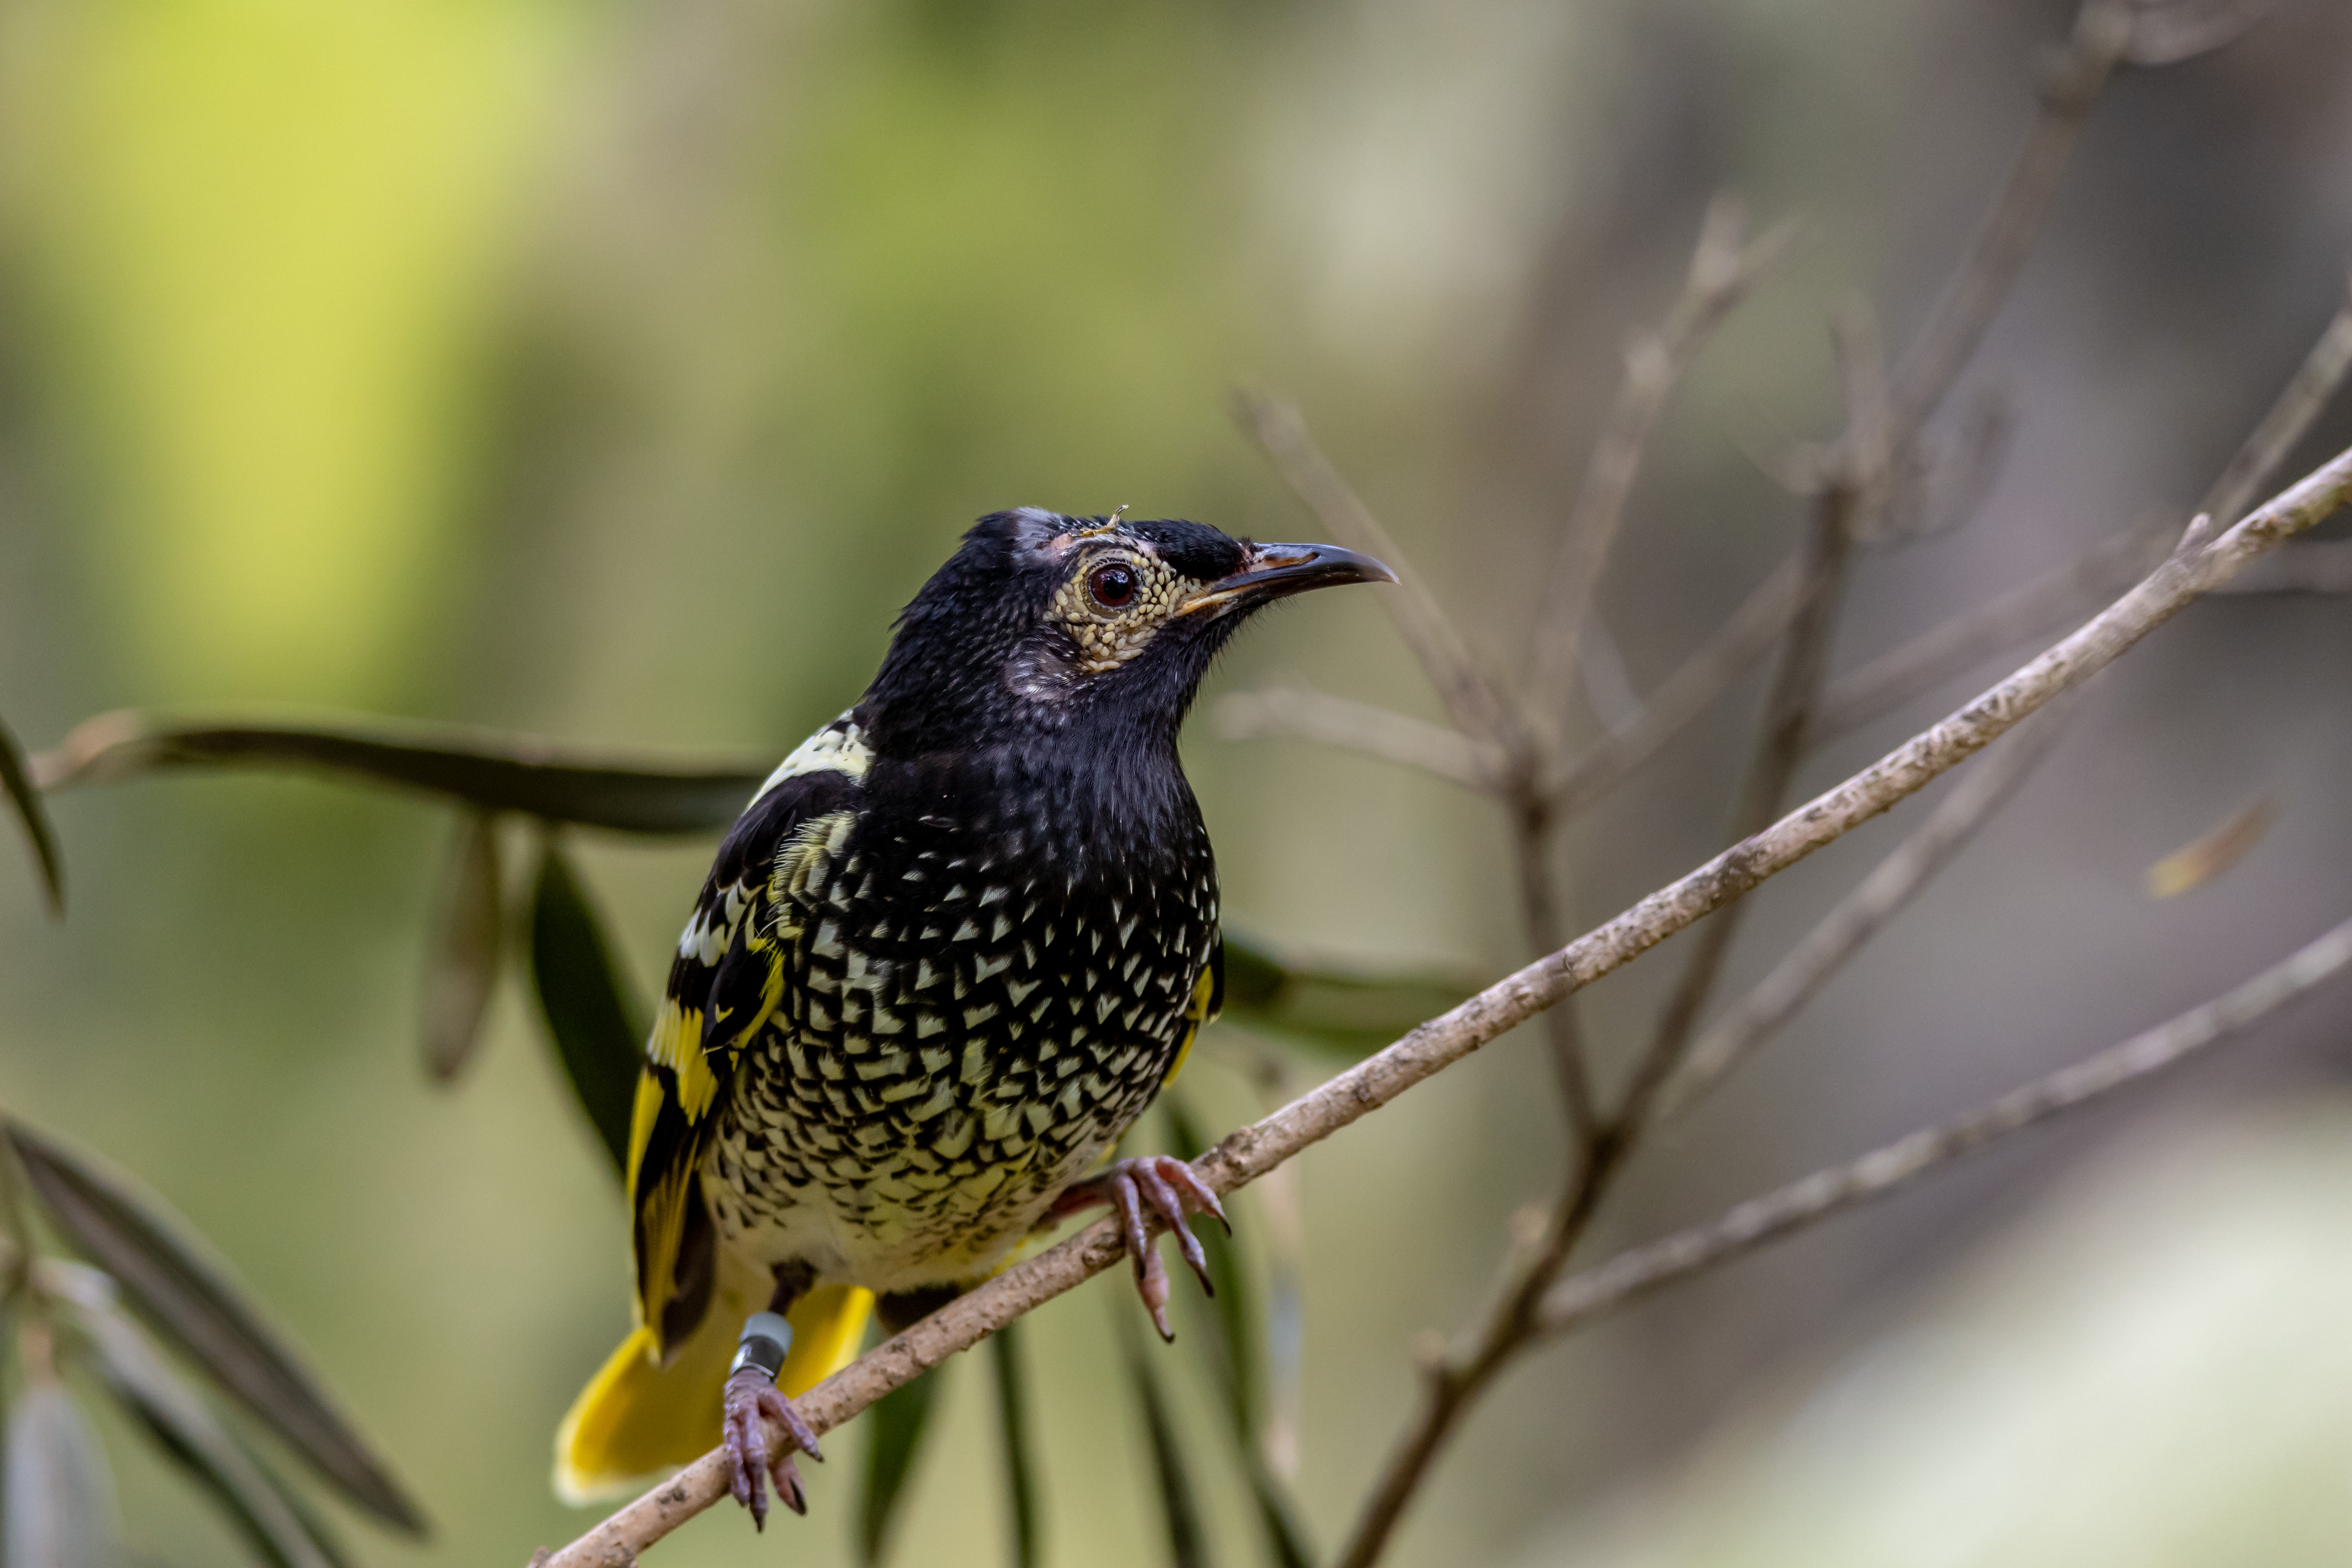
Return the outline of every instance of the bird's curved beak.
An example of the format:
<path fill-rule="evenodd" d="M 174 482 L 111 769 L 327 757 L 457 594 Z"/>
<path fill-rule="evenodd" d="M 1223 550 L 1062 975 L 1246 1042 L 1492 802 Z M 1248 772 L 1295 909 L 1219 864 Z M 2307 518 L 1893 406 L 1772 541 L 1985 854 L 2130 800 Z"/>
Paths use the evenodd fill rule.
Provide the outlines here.
<path fill-rule="evenodd" d="M 1242 570 L 1205 585 L 1179 606 L 1177 614 L 1222 614 L 1229 610 L 1317 588 L 1351 583 L 1398 582 L 1395 573 L 1373 557 L 1333 545 L 1303 543 L 1261 543 L 1250 545 Z"/>

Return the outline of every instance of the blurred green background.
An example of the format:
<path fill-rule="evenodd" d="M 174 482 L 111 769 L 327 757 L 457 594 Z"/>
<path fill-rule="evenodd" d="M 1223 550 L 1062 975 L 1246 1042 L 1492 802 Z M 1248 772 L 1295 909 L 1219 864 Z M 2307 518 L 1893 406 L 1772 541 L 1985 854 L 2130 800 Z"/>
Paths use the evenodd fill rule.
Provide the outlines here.
<path fill-rule="evenodd" d="M 1627 335 L 1669 303 L 1706 201 L 1722 188 L 1808 226 L 1801 259 L 1726 331 L 1664 426 L 1602 604 L 1638 689 L 1653 685 L 1790 547 L 1801 514 L 1756 462 L 1837 425 L 1824 319 L 1859 290 L 1902 342 L 1964 239 L 2031 116 L 2030 64 L 2072 12 L 2037 0 L 971 4 L 803 0 L 0 0 L 0 712 L 36 748 L 102 709 L 334 707 L 480 723 L 597 745 L 777 755 L 857 695 L 900 605 L 975 514 L 1009 504 L 1194 517 L 1266 539 L 1313 531 L 1223 412 L 1236 382 L 1286 393 L 1463 621 L 1501 647 L 1523 623 Z M 2273 1041 L 1536 1357 L 1473 1419 L 1401 1538 L 1398 1563 L 2338 1563 L 2352 1546 L 2347 1173 L 2347 999 L 2337 990 L 2273 1028 Z M 628 1321 L 622 1205 L 511 983 L 467 1079 L 436 1093 L 415 1064 L 417 976 L 451 821 L 436 807 L 310 781 L 158 779 L 60 799 L 73 915 L 47 923 L 27 875 L 0 884 L 0 1104 L 96 1146 L 169 1195 L 291 1330 L 438 1521 L 425 1549 L 351 1528 L 362 1560 L 519 1562 L 591 1523 L 547 1491 L 553 1423 Z M 2269 596 L 2202 605 L 2101 684 L 2063 753 L 1981 846 L 1749 1075 L 1652 1153 L 1598 1240 L 1633 1240 L 2105 1044 L 2236 981 L 2345 912 L 2352 605 Z M 2352 237 L 2352 17 L 2330 0 L 2281 0 L 2260 30 L 2212 58 L 2117 83 L 1972 384 L 2007 392 L 2021 434 L 1979 523 L 1864 564 L 1839 643 L 1847 665 L 2202 489 L 2336 304 Z M 1410 1401 L 1414 1331 L 1462 1324 L 1486 1297 L 1514 1208 L 1549 1193 L 1561 1145 L 1540 1048 L 1513 1037 L 1299 1163 L 1306 1294 L 1296 1479 L 1317 1541 L 1336 1542 Z M 1486 805 L 1391 768 L 1291 743 L 1232 744 L 1196 722 L 1187 746 L 1235 918 L 1277 937 L 1356 956 L 1499 968 L 1520 958 L 1502 827 Z M 1125 1288 L 1098 1281 L 1035 1321 L 1049 1561 L 1142 1563 L 1164 1552 L 1108 1322 Z M 1576 921 L 1594 922 L 1713 849 L 1753 710 L 1742 690 L 1570 835 Z M 1238 646 L 1210 693 L 1290 680 L 1431 716 L 1435 705 L 1366 595 L 1273 616 Z M 988 1563 L 1006 1549 L 982 1379 L 955 1366 L 898 1560 Z M 584 842 L 582 858 L 642 980 L 655 979 L 709 851 Z M 662 1562 L 847 1561 L 851 1435 L 812 1473 L 813 1515 L 759 1540 L 720 1510 L 659 1549 Z M 132 1542 L 150 1561 L 242 1562 L 215 1520 L 112 1428 Z M 1901 829 L 1898 815 L 1768 889 L 1731 976 L 1756 975 Z M 2139 871 L 2251 797 L 2280 802 L 2272 835 L 2213 888 L 2151 904 Z M 1220 1561 L 1249 1560 L 1248 1519 L 1190 1364 L 1172 1360 L 1181 1419 L 1200 1440 Z M 1600 1048 L 1635 1036 L 1663 983 L 1651 963 L 1586 999 Z M 1223 1131 L 1265 1104 L 1231 1049 L 1188 1075 Z M 1825 784 L 1940 710 L 1956 689 L 1828 749 L 1804 777 Z M 2240 1310 L 2150 1308 L 2217 1276 L 2248 1281 Z"/>

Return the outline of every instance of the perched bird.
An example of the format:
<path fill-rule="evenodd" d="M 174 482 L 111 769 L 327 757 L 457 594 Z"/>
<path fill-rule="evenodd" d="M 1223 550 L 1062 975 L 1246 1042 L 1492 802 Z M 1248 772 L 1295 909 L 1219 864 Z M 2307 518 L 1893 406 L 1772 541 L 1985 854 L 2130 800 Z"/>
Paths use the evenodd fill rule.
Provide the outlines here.
<path fill-rule="evenodd" d="M 1207 831 L 1178 760 L 1178 729 L 1213 657 L 1252 612 L 1276 598 L 1328 584 L 1396 579 L 1378 561 L 1333 546 L 1255 543 L 1191 521 L 1080 518 L 1026 508 L 984 517 L 901 614 L 881 668 L 861 701 L 792 752 L 727 834 L 678 945 L 637 1089 L 629 1156 L 638 1326 L 574 1403 L 557 1436 L 557 1490 L 574 1501 L 606 1495 L 723 1442 L 736 1458 L 735 1495 L 763 1523 L 768 1474 L 789 1507 L 804 1507 L 788 1451 L 768 1464 L 763 1416 L 815 1457 L 815 1440 L 789 1402 L 852 1357 L 876 1297 L 886 1326 L 902 1325 L 997 1268 L 1033 1230 L 1089 1205 L 1109 1204 L 1120 1216 L 1141 1295 L 1164 1336 L 1168 1289 L 1146 1215 L 1165 1221 L 1206 1283 L 1186 1212 L 1221 1214 L 1215 1195 L 1173 1158 L 1104 1161 L 1175 1071 L 1222 998 L 1218 886 Z"/>

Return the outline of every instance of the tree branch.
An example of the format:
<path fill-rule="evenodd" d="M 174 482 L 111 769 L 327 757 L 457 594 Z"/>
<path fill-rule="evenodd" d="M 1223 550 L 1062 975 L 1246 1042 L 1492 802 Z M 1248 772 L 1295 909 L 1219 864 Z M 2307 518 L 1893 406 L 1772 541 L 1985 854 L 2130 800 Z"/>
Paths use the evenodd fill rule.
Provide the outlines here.
<path fill-rule="evenodd" d="M 1948 769 L 2113 660 L 2183 605 L 2299 527 L 2279 531 L 2287 514 L 2315 504 L 2314 521 L 2352 495 L 2352 449 L 2215 541 L 2197 532 L 2106 611 L 1974 702 L 1855 776 L 1576 943 L 1559 956 L 1568 960 L 1591 943 L 1639 941 L 1652 930 L 1677 931 Z M 1342 1568 L 1371 1568 L 1452 1427 L 1503 1366 L 1530 1342 L 1538 1304 L 1641 1131 L 1650 1100 L 1674 1058 L 1654 1047 L 1640 1063 L 1618 1109 L 1588 1146 L 1555 1216 L 1547 1246 L 1519 1274 L 1466 1359 L 1436 1369 L 1427 1398 L 1371 1492 L 1341 1562 Z M 1683 920 L 1678 908 L 1686 899 L 1703 906 Z"/>
<path fill-rule="evenodd" d="M 1227 695 L 1215 707 L 1215 726 L 1221 735 L 1231 740 L 1288 738 L 1317 742 L 1415 769 L 1476 792 L 1494 793 L 1506 765 L 1498 747 L 1469 739 L 1458 731 L 1371 705 L 1299 688 L 1269 688 Z"/>
<path fill-rule="evenodd" d="M 1782 636 L 1811 594 L 1801 562 L 1791 559 L 1769 575 L 1714 633 L 1644 700 L 1640 714 L 1628 725 L 1591 746 L 1547 786 L 1548 806 L 1556 817 L 1565 819 L 1588 808 L 1683 731 L 1754 667 L 1757 659 Z"/>
<path fill-rule="evenodd" d="M 2217 527 L 2225 528 L 2234 522 L 2323 412 L 2352 367 L 2352 279 L 2347 279 L 2347 295 L 2278 398 L 2233 456 L 2199 509 L 2211 515 Z"/>
<path fill-rule="evenodd" d="M 2136 529 L 2110 537 L 2073 560 L 1971 610 L 1954 616 L 1829 684 L 1819 705 L 1806 740 L 1816 748 L 1961 675 L 1994 655 L 2034 637 L 2049 633 L 2141 574 L 2169 542 L 2150 529 Z"/>
<path fill-rule="evenodd" d="M 1538 723 L 1557 727 L 1573 679 L 1591 600 L 1618 533 L 1633 481 L 1667 400 L 1714 331 L 1746 296 L 1788 258 L 1796 226 L 1783 221 L 1750 245 L 1745 242 L 1743 214 L 1736 202 L 1720 196 L 1708 207 L 1682 291 L 1660 325 L 1638 336 L 1626 351 L 1624 374 L 1594 447 L 1562 535 L 1535 631 L 1528 704 Z"/>
<path fill-rule="evenodd" d="M 1970 249 L 1906 355 L 1896 379 L 1895 403 L 1900 427 L 1916 430 L 1938 405 L 1970 358 L 2005 299 L 2038 235 L 2095 100 L 2133 41 L 2129 0 L 2085 0 L 2065 49 L 2044 75 L 2037 120 Z"/>
<path fill-rule="evenodd" d="M 1750 839 L 1737 845 L 1559 951 L 1529 964 L 1257 1122 L 1235 1131 L 1194 1163 L 1195 1171 L 1221 1194 L 1244 1186 L 1477 1049 L 1906 797 L 2114 661 L 2182 608 L 2259 554 L 2308 527 L 2352 498 L 2352 449 L 2347 449 L 2209 544 L 2179 552 L 2090 623 L 1942 721 Z M 1124 1259 L 1114 1223 L 1106 1220 L 997 1276 L 873 1350 L 796 1403 L 819 1433 L 838 1426 L 884 1394 L 1019 1316 Z M 542 1562 L 563 1568 L 623 1568 L 654 1542 L 727 1494 L 729 1459 L 717 1448 Z"/>
<path fill-rule="evenodd" d="M 1910 1134 L 1849 1163 L 1829 1167 L 1732 1208 L 1717 1218 L 1633 1249 L 1561 1281 L 1545 1300 L 1539 1328 L 1548 1336 L 1578 1328 L 1665 1285 L 1752 1250 L 1837 1213 L 1892 1194 L 1936 1169 L 2017 1132 L 2138 1082 L 2242 1031 L 2352 964 L 2352 921 L 2348 921 L 2231 992 L 2081 1062 L 2063 1068 L 1973 1111 Z"/>
<path fill-rule="evenodd" d="M 1287 484 L 1337 540 L 1378 556 L 1399 574 L 1398 592 L 1379 596 L 1436 690 L 1453 725 L 1464 734 L 1507 747 L 1516 730 L 1506 705 L 1480 668 L 1459 633 L 1397 543 L 1315 445 L 1297 408 L 1255 392 L 1239 391 L 1232 398 L 1236 420 L 1267 454 Z"/>
<path fill-rule="evenodd" d="M 1919 826 L 1838 903 L 1735 1007 L 1706 1031 L 1660 1093 L 1654 1115 L 1661 1120 L 1675 1114 L 1710 1089 L 1788 1022 L 1822 986 L 1927 885 L 2044 759 L 2063 731 L 2067 717 L 2055 704 L 2020 730 L 1981 768 L 1969 773 Z"/>

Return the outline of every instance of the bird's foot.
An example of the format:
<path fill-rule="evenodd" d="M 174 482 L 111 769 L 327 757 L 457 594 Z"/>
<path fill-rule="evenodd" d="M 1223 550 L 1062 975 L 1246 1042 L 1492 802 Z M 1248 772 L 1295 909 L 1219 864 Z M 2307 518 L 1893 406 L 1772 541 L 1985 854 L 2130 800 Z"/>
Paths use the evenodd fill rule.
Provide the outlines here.
<path fill-rule="evenodd" d="M 751 1511 L 757 1529 L 763 1531 L 768 1510 L 766 1482 L 772 1478 L 777 1497 L 796 1514 L 806 1515 L 805 1493 L 792 1456 L 794 1447 L 821 1460 L 814 1432 L 761 1368 L 748 1365 L 731 1373 L 725 1386 L 722 1421 L 723 1443 L 734 1465 L 731 1489 L 734 1499 Z M 779 1426 L 788 1440 L 770 1450 L 762 1417 Z"/>
<path fill-rule="evenodd" d="M 1185 1221 L 1188 1214 L 1211 1214 L 1231 1233 L 1231 1226 L 1217 1195 L 1184 1162 L 1167 1155 L 1119 1160 L 1097 1176 L 1069 1186 L 1055 1200 L 1049 1217 L 1059 1218 L 1097 1205 L 1108 1205 L 1118 1218 L 1135 1273 L 1138 1289 L 1163 1341 L 1174 1339 L 1166 1310 L 1171 1290 L 1168 1279 L 1149 1231 L 1147 1209 L 1177 1237 L 1184 1258 L 1208 1295 L 1214 1294 L 1204 1252 Z"/>

